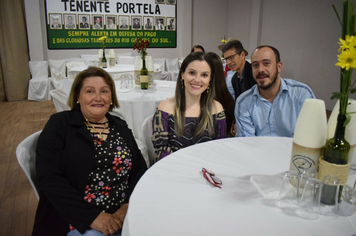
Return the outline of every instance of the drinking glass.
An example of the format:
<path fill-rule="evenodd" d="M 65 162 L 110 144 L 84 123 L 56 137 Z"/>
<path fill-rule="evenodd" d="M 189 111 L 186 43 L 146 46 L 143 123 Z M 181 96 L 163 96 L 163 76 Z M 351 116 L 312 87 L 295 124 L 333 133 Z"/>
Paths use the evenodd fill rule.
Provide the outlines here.
<path fill-rule="evenodd" d="M 320 198 L 322 185 L 323 183 L 319 180 L 315 178 L 307 178 L 305 181 L 302 195 L 301 196 L 299 201 L 299 205 L 300 207 L 296 212 L 299 216 L 305 219 L 314 220 L 319 218 L 320 206 Z"/>
<path fill-rule="evenodd" d="M 333 216 L 337 214 L 339 209 L 339 201 L 340 179 L 337 177 L 332 175 L 328 175 L 324 177 L 321 195 L 320 206 L 320 213 L 324 215 L 331 216 Z"/>
<path fill-rule="evenodd" d="M 295 209 L 298 208 L 297 191 L 299 184 L 299 179 L 300 177 L 298 172 L 294 171 L 286 171 L 284 174 L 282 184 L 279 195 L 277 205 L 281 208 Z"/>
<path fill-rule="evenodd" d="M 300 174 L 299 184 L 298 191 L 298 201 L 301 196 L 302 196 L 305 183 L 308 178 L 317 178 L 318 173 L 315 169 L 311 168 L 303 170 L 302 171 Z"/>
<path fill-rule="evenodd" d="M 355 213 L 356 209 L 356 190 L 354 190 L 351 186 L 347 185 L 343 187 L 342 200 L 340 204 L 339 215 L 342 216 L 350 216 Z"/>

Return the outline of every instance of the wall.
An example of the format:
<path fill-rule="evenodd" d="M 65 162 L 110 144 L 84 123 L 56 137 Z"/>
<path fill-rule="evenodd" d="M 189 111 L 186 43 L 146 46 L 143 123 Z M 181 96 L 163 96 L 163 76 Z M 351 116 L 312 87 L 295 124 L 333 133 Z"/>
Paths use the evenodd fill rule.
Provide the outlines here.
<path fill-rule="evenodd" d="M 342 14 L 342 1 L 338 0 L 248 0 L 178 0 L 177 11 L 178 17 L 177 21 L 178 25 L 177 48 L 173 49 L 153 49 L 148 52 L 154 57 L 162 57 L 173 58 L 185 56 L 194 44 L 202 44 L 207 51 L 212 51 L 220 55 L 221 53 L 217 48 L 225 34 L 226 39 L 231 37 L 239 39 L 250 54 L 258 45 L 265 44 L 273 45 L 280 51 L 283 64 L 282 77 L 291 78 L 308 84 L 313 90 L 317 98 L 324 100 L 327 108 L 331 111 L 336 101 L 330 99 L 332 92 L 339 90 L 340 70 L 334 65 L 337 61 L 338 40 L 341 35 L 341 27 L 331 5 L 335 3 L 338 9 Z M 47 47 L 44 17 L 44 5 L 42 0 L 25 0 L 28 26 L 28 30 L 31 60 L 58 59 L 73 57 L 78 57 L 82 53 L 96 53 L 97 50 L 48 50 Z M 131 49 L 115 49 L 116 53 L 131 51 Z M 350 97 L 356 99 L 356 94 Z"/>

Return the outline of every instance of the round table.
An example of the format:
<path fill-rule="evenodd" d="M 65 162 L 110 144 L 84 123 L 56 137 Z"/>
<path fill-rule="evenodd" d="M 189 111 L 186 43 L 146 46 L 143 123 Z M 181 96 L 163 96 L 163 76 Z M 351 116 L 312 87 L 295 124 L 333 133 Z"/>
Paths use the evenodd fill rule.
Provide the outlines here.
<path fill-rule="evenodd" d="M 153 165 L 138 182 L 132 195 L 123 228 L 123 236 L 129 235 L 134 236 L 143 235 L 147 236 L 188 235 L 247 235 L 251 236 L 256 235 L 345 235 L 350 236 L 356 234 L 356 213 L 349 217 L 337 217 L 321 216 L 316 220 L 305 220 L 293 214 L 289 214 L 276 206 L 274 199 L 264 199 L 250 181 L 252 175 L 274 175 L 282 173 L 289 169 L 292 142 L 292 138 L 274 137 L 252 137 L 250 138 L 229 138 L 207 142 L 188 147 L 171 154 Z M 222 188 L 213 187 L 203 176 L 201 172 L 203 167 L 214 172 L 223 182 Z M 354 183 L 356 176 L 356 171 L 351 169 L 348 184 Z"/>
<path fill-rule="evenodd" d="M 156 84 L 155 86 L 151 86 L 146 90 L 142 90 L 139 86 L 135 86 L 130 90 L 121 90 L 117 89 L 116 92 L 120 108 L 116 110 L 123 115 L 129 127 L 133 132 L 135 137 L 141 140 L 143 140 L 142 126 L 143 122 L 148 116 L 153 115 L 160 102 L 168 98 L 173 97 L 175 92 L 176 82 L 170 81 L 155 80 Z"/>

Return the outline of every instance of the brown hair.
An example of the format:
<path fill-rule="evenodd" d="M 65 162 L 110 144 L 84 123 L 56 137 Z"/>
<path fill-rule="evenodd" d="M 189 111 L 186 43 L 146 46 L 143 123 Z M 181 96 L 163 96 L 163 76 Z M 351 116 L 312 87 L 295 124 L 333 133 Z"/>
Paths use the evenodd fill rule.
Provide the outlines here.
<path fill-rule="evenodd" d="M 68 100 L 68 105 L 71 109 L 80 107 L 80 105 L 77 101 L 85 79 L 91 77 L 102 77 L 111 90 L 111 96 L 112 103 L 109 108 L 109 111 L 112 111 L 113 108 L 117 108 L 119 107 L 119 103 L 117 99 L 116 93 L 115 84 L 111 76 L 104 70 L 100 68 L 96 67 L 88 67 L 88 69 L 84 70 L 77 75 L 73 83 Z"/>
<path fill-rule="evenodd" d="M 202 52 L 195 52 L 188 55 L 182 63 L 179 73 L 175 93 L 175 117 L 176 125 L 175 129 L 178 137 L 181 137 L 183 134 L 185 123 L 185 111 L 186 107 L 184 83 L 182 79 L 182 75 L 185 71 L 188 65 L 192 62 L 196 60 L 201 61 L 206 61 L 210 68 L 211 72 L 211 76 L 209 84 L 209 93 L 206 89 L 201 95 L 200 102 L 201 112 L 197 122 L 197 125 L 194 133 L 194 137 L 199 137 L 203 133 L 207 126 L 208 126 L 209 135 L 212 136 L 214 133 L 214 128 L 212 114 L 212 109 L 215 96 L 215 88 L 214 84 L 215 76 L 215 69 L 213 61 L 209 55 Z"/>

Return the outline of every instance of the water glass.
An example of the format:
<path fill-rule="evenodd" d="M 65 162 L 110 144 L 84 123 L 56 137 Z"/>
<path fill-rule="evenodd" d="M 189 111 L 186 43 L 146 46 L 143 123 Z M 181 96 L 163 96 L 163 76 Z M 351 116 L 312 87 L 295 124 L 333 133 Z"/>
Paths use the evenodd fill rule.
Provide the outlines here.
<path fill-rule="evenodd" d="M 307 169 L 304 169 L 300 174 L 299 182 L 298 193 L 298 199 L 302 196 L 305 183 L 308 178 L 317 178 L 318 173 L 315 169 L 311 168 Z"/>
<path fill-rule="evenodd" d="M 339 197 L 340 183 L 340 179 L 337 177 L 332 175 L 328 175 L 324 177 L 322 189 L 321 193 L 320 208 L 320 212 L 321 214 L 329 216 L 333 216 L 337 215 L 339 208 Z"/>
<path fill-rule="evenodd" d="M 321 191 L 323 183 L 319 180 L 315 178 L 307 178 L 303 186 L 303 191 L 301 196 L 299 202 L 298 201 L 300 207 L 296 212 L 299 216 L 305 219 L 314 220 L 319 218 L 320 208 L 320 201 Z"/>
<path fill-rule="evenodd" d="M 353 189 L 351 186 L 347 185 L 343 187 L 343 189 L 342 200 L 340 205 L 339 214 L 341 216 L 350 216 L 355 213 L 356 209 L 356 189 Z"/>
<path fill-rule="evenodd" d="M 291 171 L 285 171 L 283 178 L 282 184 L 279 195 L 277 205 L 281 208 L 290 209 L 294 209 L 298 208 L 298 200 L 297 196 L 299 183 L 299 179 L 300 177 L 298 172 L 289 170 Z"/>

